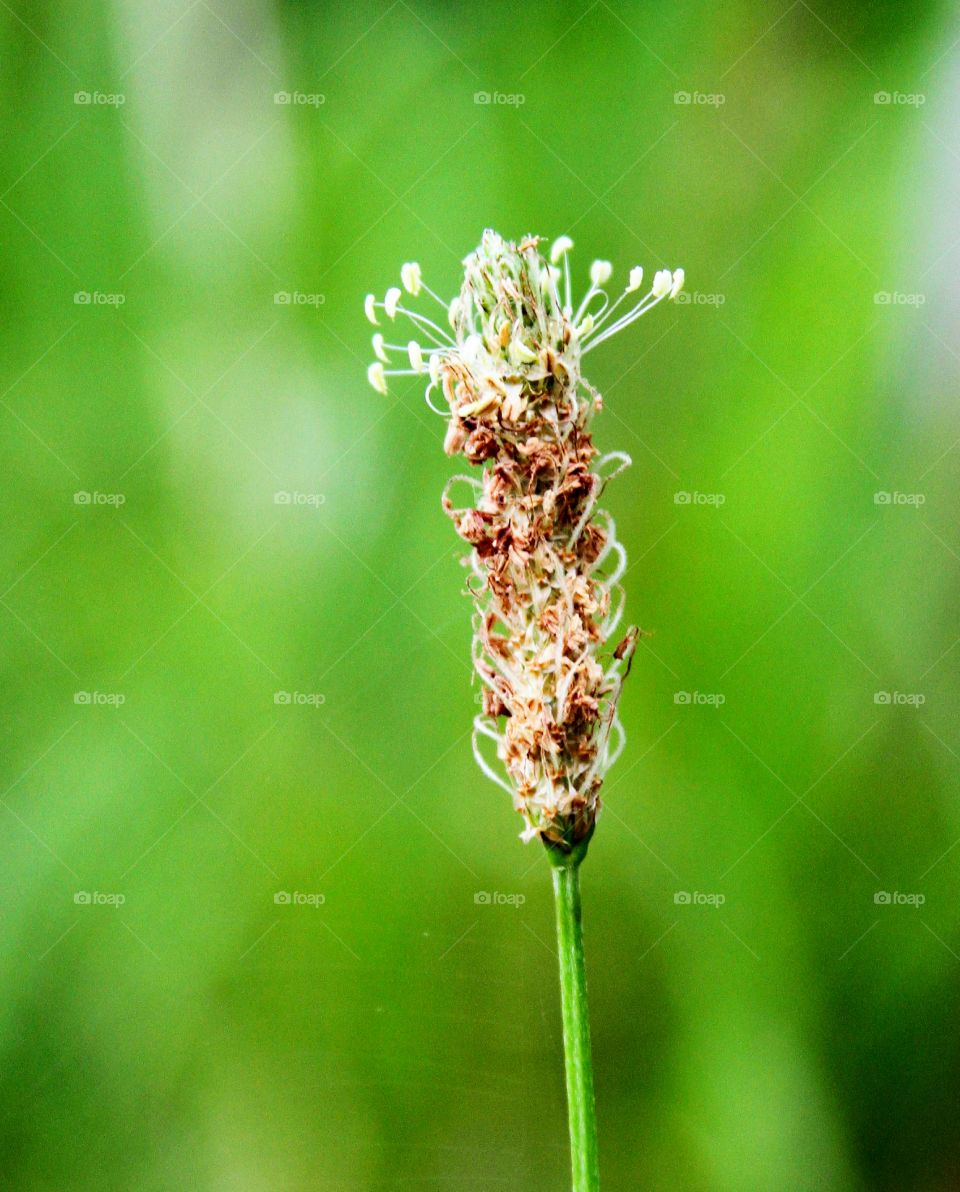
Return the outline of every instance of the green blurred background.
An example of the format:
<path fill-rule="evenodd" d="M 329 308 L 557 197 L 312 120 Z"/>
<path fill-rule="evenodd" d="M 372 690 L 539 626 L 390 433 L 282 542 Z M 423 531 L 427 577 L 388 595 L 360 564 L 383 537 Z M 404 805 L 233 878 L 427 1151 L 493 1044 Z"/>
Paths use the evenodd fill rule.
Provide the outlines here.
<path fill-rule="evenodd" d="M 950 1189 L 960 1186 L 960 994 L 958 616 L 958 20 L 948 4 L 489 3 L 472 10 L 420 0 L 342 5 L 254 1 L 11 3 L 0 12 L 4 134 L 1 153 L 4 522 L 0 582 L 5 678 L 0 979 L 0 1186 L 21 1192 L 563 1189 L 569 1177 L 548 867 L 470 757 L 470 619 L 457 543 L 438 496 L 453 467 L 417 384 L 402 384 L 385 400 L 368 388 L 364 293 L 388 288 L 408 258 L 446 295 L 485 225 L 511 236 L 572 234 L 581 285 L 595 255 L 628 267 L 686 266 L 688 303 L 662 308 L 587 360 L 606 401 L 597 440 L 635 459 L 607 496 L 631 556 L 628 615 L 650 631 L 623 698 L 629 737 L 583 877 L 605 1187 L 683 1190 Z"/>

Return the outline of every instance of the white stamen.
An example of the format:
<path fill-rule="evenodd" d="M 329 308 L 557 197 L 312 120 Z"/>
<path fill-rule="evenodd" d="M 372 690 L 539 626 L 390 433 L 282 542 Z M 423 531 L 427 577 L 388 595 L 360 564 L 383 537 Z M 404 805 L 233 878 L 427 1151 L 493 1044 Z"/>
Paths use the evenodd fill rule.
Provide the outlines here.
<path fill-rule="evenodd" d="M 568 235 L 562 235 L 555 240 L 550 251 L 550 260 L 552 264 L 556 265 L 564 255 L 570 251 L 574 246 L 573 240 Z"/>
<path fill-rule="evenodd" d="M 672 276 L 669 270 L 664 269 L 657 272 L 654 279 L 651 291 L 655 298 L 660 298 L 670 291 L 672 284 Z"/>
<path fill-rule="evenodd" d="M 417 296 L 420 291 L 422 283 L 421 270 L 418 262 L 408 262 L 403 265 L 401 269 L 401 279 L 403 287 L 413 296 Z"/>
<path fill-rule="evenodd" d="M 393 320 L 395 319 L 399 302 L 402 296 L 402 292 L 400 288 L 396 287 L 391 287 L 387 292 L 385 296 L 383 307 L 387 317 Z"/>
<path fill-rule="evenodd" d="M 604 260 L 595 260 L 590 267 L 590 277 L 591 283 L 594 288 L 598 288 L 602 286 L 609 280 L 612 275 L 613 269 L 611 262 Z"/>
<path fill-rule="evenodd" d="M 379 362 L 375 362 L 370 365 L 367 372 L 368 381 L 375 390 L 383 395 L 387 394 L 388 390 L 385 372 L 383 364 Z"/>
<path fill-rule="evenodd" d="M 616 714 L 611 725 L 610 734 L 616 733 L 616 744 L 611 748 L 608 738 L 606 749 L 605 768 L 609 768 L 613 766 L 619 758 L 626 743 L 626 734 L 621 721 Z"/>
<path fill-rule="evenodd" d="M 472 737 L 472 742 L 474 757 L 484 774 L 508 793 L 512 795 L 513 791 L 506 781 L 495 772 L 483 756 L 480 749 L 479 740 L 480 735 L 490 738 L 498 744 L 502 744 L 502 739 L 482 716 L 477 716 L 474 721 L 474 729 Z"/>

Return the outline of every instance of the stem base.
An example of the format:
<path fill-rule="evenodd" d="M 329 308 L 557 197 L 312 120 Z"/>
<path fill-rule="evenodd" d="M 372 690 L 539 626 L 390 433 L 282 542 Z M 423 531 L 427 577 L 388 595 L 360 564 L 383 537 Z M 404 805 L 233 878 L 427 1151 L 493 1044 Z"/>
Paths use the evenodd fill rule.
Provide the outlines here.
<path fill-rule="evenodd" d="M 568 855 L 565 863 L 554 862 L 552 874 L 555 897 L 565 1061 L 573 1192 L 599 1192 L 599 1176 L 595 1102 L 582 929 L 579 860 Z"/>

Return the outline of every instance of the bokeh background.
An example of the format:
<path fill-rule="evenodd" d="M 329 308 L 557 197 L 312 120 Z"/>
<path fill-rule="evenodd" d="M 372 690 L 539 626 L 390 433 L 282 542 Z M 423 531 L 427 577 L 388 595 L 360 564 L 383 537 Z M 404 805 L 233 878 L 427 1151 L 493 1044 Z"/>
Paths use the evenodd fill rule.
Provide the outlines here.
<path fill-rule="evenodd" d="M 958 302 L 959 23 L 950 4 L 496 2 L 472 10 L 423 0 L 343 4 L 208 0 L 10 3 L 0 10 L 2 365 L 3 864 L 0 897 L 0 1185 L 21 1192 L 563 1189 L 569 1177 L 548 867 L 470 757 L 469 616 L 457 543 L 438 496 L 452 468 L 417 383 L 399 384 L 386 400 L 368 388 L 364 293 L 393 285 L 408 258 L 446 295 L 485 225 L 511 236 L 572 234 L 580 282 L 595 255 L 626 269 L 686 266 L 688 293 L 587 358 L 606 401 L 597 439 L 635 458 L 607 495 L 630 553 L 629 616 L 650 631 L 622 702 L 629 736 L 583 876 L 605 1187 L 684 1190 L 942 1190 L 960 1183 L 960 885 Z"/>

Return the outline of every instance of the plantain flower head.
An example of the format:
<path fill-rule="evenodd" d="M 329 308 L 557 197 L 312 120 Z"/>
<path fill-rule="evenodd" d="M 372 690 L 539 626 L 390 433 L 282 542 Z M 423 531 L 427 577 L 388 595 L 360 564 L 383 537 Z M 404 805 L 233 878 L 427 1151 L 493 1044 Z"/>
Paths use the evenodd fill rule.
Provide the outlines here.
<path fill-rule="evenodd" d="M 428 380 L 426 400 L 447 422 L 444 450 L 482 469 L 481 475 L 454 476 L 444 492 L 441 504 L 470 550 L 468 588 L 475 603 L 473 661 L 482 689 L 482 713 L 474 721 L 474 753 L 483 772 L 508 792 L 525 822 L 523 839 L 537 838 L 564 853 L 587 844 L 596 823 L 603 779 L 626 743 L 616 707 L 638 638 L 636 627 L 618 636 L 626 596 L 620 583 L 627 561 L 612 518 L 596 505 L 608 481 L 631 462 L 622 451 L 600 455 L 590 435 L 591 417 L 602 408 L 601 395 L 582 377 L 583 356 L 662 301 L 675 298 L 683 284 L 683 270 L 658 270 L 648 291 L 641 295 L 643 269 L 635 267 L 619 297 L 609 298 L 610 261 L 593 261 L 586 291 L 575 309 L 571 293 L 570 237 L 559 237 L 544 257 L 538 237 L 528 236 L 515 245 L 489 229 L 465 262 L 462 289 L 449 304 L 426 285 L 416 262 L 403 265 L 402 286 L 411 297 L 426 294 L 440 309 L 439 322 L 405 304 L 403 291 L 393 286 L 382 302 L 368 294 L 365 314 L 379 329 L 401 317 L 411 323 L 418 338 L 390 344 L 381 329 L 373 338 L 377 361 L 367 370 L 371 384 L 382 394 L 393 375 L 422 375 Z M 451 494 L 458 485 L 470 495 L 459 504 Z"/>

